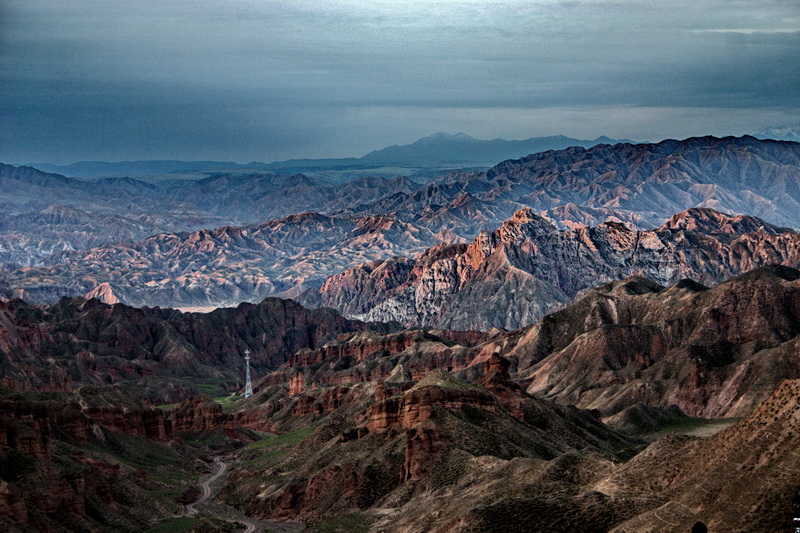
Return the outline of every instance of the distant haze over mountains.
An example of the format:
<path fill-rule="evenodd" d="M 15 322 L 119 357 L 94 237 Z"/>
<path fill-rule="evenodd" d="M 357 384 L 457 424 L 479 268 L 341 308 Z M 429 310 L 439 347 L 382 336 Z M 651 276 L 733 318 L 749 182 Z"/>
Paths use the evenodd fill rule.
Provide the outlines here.
<path fill-rule="evenodd" d="M 766 127 L 755 131 L 751 134 L 756 138 L 763 139 L 783 140 L 787 141 L 800 142 L 800 124 L 796 124 L 777 127 Z"/>
<path fill-rule="evenodd" d="M 699 206 L 726 213 L 752 215 L 764 219 L 739 231 L 757 236 L 740 241 L 765 264 L 796 256 L 792 250 L 779 256 L 758 244 L 768 224 L 800 228 L 800 144 L 743 137 L 702 137 L 648 144 L 619 143 L 541 152 L 515 160 L 506 160 L 487 170 L 454 171 L 421 185 L 406 178 L 364 178 L 337 186 L 300 174 L 288 176 L 269 173 L 217 173 L 201 180 L 149 183 L 132 178 L 112 178 L 90 181 L 44 173 L 29 167 L 0 166 L 0 260 L 8 287 L 27 300 L 48 302 L 63 296 L 87 294 L 106 282 L 110 287 L 100 292 L 134 305 L 213 307 L 280 294 L 288 296 L 329 283 L 324 280 L 367 261 L 385 261 L 403 268 L 389 277 L 374 272 L 361 281 L 378 286 L 387 280 L 423 295 L 425 287 L 417 286 L 413 257 L 423 251 L 438 264 L 456 262 L 494 275 L 506 256 L 514 258 L 515 271 L 550 296 L 550 303 L 565 302 L 576 293 L 557 284 L 559 293 L 540 284 L 547 276 L 538 261 L 548 249 L 552 264 L 561 265 L 560 254 L 589 245 L 579 238 L 583 227 L 617 228 L 603 224 L 609 220 L 629 226 L 618 232 L 629 255 L 615 256 L 627 269 L 645 256 L 635 230 L 660 227 L 673 214 Z M 515 326 L 529 323 L 549 306 L 531 308 L 515 318 L 462 324 L 426 304 L 402 296 L 399 315 L 392 310 L 391 319 L 416 324 L 440 322 L 451 327 Z M 480 244 L 502 223 L 505 228 L 521 208 L 538 225 L 547 228 L 541 241 Z M 356 286 L 362 295 L 370 291 L 346 281 L 320 295 L 324 301 L 349 315 L 370 313 L 372 305 L 356 310 L 340 306 L 358 301 L 347 291 Z M 682 269 L 690 247 L 670 241 L 649 267 L 658 282 L 672 282 L 655 276 L 667 265 Z M 488 264 L 437 255 L 444 245 L 466 246 L 470 242 L 485 252 L 501 249 Z M 473 276 L 448 267 L 430 270 L 437 292 L 447 280 L 472 284 Z M 738 249 L 729 250 L 726 241 L 703 251 L 720 262 Z M 518 291 L 499 291 L 485 284 L 472 295 L 492 294 L 517 299 Z M 569 287 L 588 286 L 604 268 L 584 270 L 586 276 Z M 707 234 L 695 216 L 681 232 Z M 426 142 L 473 142 L 463 136 L 444 136 Z M 746 269 L 737 263 L 732 270 L 711 275 L 711 280 Z M 634 271 L 612 268 L 606 280 Z M 475 303 L 459 288 L 460 299 L 467 308 Z M 615 241 L 610 246 L 593 245 L 597 250 L 616 249 Z M 498 303 L 498 309 L 511 309 L 511 301 Z M 565 248 L 549 248 L 560 238 Z"/>
<path fill-rule="evenodd" d="M 420 139 L 410 145 L 395 145 L 371 152 L 359 158 L 307 159 L 296 159 L 269 163 L 253 162 L 242 164 L 232 162 L 163 160 L 107 162 L 99 161 L 83 161 L 64 166 L 45 163 L 33 163 L 29 165 L 44 171 L 56 173 L 70 177 L 144 176 L 224 172 L 239 172 L 256 170 L 289 173 L 303 172 L 372 170 L 374 175 L 400 175 L 405 168 L 413 170 L 409 174 L 420 168 L 440 168 L 445 170 L 471 166 L 488 167 L 507 159 L 515 159 L 537 152 L 562 149 L 572 146 L 580 146 L 586 148 L 600 144 L 613 144 L 632 141 L 616 140 L 603 136 L 593 140 L 582 140 L 561 135 L 531 138 L 524 140 L 507 140 L 503 139 L 481 140 L 462 133 L 454 135 L 440 132 Z"/>

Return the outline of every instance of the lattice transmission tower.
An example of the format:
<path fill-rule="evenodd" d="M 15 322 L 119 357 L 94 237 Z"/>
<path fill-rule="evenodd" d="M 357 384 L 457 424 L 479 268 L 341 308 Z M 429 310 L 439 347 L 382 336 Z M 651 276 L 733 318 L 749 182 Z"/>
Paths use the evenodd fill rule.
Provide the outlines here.
<path fill-rule="evenodd" d="M 253 394 L 251 378 L 250 369 L 250 352 L 247 348 L 244 353 L 245 353 L 246 371 L 246 384 L 244 397 L 247 398 Z"/>

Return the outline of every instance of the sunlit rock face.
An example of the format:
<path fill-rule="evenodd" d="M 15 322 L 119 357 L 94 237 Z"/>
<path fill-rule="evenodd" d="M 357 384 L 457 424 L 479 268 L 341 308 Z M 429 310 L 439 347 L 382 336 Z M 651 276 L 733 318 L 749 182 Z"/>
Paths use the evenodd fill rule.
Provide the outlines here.
<path fill-rule="evenodd" d="M 769 264 L 800 265 L 800 236 L 789 229 L 777 227 L 755 217 L 726 215 L 710 209 L 696 208 L 677 214 L 659 228 L 649 231 L 635 231 L 620 223 L 608 222 L 597 227 L 560 230 L 528 209 L 520 210 L 493 233 L 483 232 L 468 245 L 441 245 L 430 249 L 413 260 L 395 259 L 361 265 L 325 280 L 315 299 L 322 305 L 336 308 L 346 316 L 383 321 L 395 320 L 410 326 L 433 325 L 446 328 L 487 330 L 494 326 L 512 329 L 532 323 L 593 285 L 639 274 L 666 286 L 686 277 L 705 284 L 715 284 L 728 277 Z"/>

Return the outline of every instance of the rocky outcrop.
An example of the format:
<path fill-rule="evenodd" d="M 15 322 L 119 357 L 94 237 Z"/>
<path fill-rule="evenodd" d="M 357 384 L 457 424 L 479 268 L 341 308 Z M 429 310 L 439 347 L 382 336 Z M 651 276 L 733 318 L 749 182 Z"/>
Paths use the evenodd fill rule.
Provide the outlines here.
<path fill-rule="evenodd" d="M 25 401 L 20 398 L 1 398 L 0 403 L 0 445 L 13 449 L 22 453 L 42 459 L 50 459 L 52 434 L 51 424 L 54 414 L 48 405 Z M 73 433 L 81 433 L 73 430 Z"/>
<path fill-rule="evenodd" d="M 95 298 L 104 303 L 110 305 L 118 304 L 122 302 L 117 296 L 109 283 L 105 282 L 99 285 L 84 295 L 85 300 L 89 300 Z"/>
<path fill-rule="evenodd" d="M 371 407 L 367 415 L 367 428 L 370 432 L 379 433 L 394 430 L 407 430 L 424 423 L 432 417 L 435 409 L 439 408 L 456 412 L 466 406 L 473 406 L 486 411 L 496 413 L 499 407 L 495 398 L 482 389 L 453 379 L 446 371 L 434 370 L 407 392 L 397 396 L 393 396 L 377 402 Z"/>
<path fill-rule="evenodd" d="M 517 382 L 512 380 L 509 371 L 511 363 L 507 358 L 500 356 L 497 352 L 484 362 L 484 374 L 475 383 L 490 391 L 498 399 L 505 409 L 518 418 L 524 418 L 524 400 L 530 397 Z"/>
<path fill-rule="evenodd" d="M 487 329 L 496 326 L 512 329 L 533 323 L 549 311 L 569 301 L 582 291 L 598 283 L 623 279 L 632 275 L 642 275 L 666 286 L 687 277 L 704 284 L 716 284 L 728 277 L 770 264 L 800 266 L 800 235 L 751 217 L 732 217 L 706 209 L 693 209 L 675 216 L 664 226 L 652 231 L 633 231 L 621 223 L 609 222 L 596 227 L 562 231 L 527 208 L 518 212 L 493 233 L 483 232 L 470 245 L 442 245 L 430 249 L 413 260 L 392 260 L 360 266 L 329 278 L 319 291 L 319 303 L 337 309 L 346 316 L 369 320 L 396 320 L 408 326 L 433 325 L 455 329 Z"/>
<path fill-rule="evenodd" d="M 191 432 L 212 431 L 223 427 L 228 417 L 222 410 L 222 407 L 207 396 L 200 396 L 187 399 L 173 409 L 168 412 L 168 420 L 172 431 L 176 433 L 181 432 Z"/>

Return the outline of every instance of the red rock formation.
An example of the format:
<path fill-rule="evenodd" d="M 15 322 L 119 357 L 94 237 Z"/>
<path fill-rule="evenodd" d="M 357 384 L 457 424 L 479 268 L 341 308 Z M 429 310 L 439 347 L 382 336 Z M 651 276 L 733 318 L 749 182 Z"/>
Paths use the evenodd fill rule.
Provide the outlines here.
<path fill-rule="evenodd" d="M 351 392 L 349 388 L 341 387 L 329 387 L 314 391 L 313 396 L 309 395 L 299 395 L 296 399 L 297 401 L 292 412 L 293 416 L 301 417 L 311 415 L 317 416 L 331 412 L 338 408 L 342 403 L 345 397 Z"/>
<path fill-rule="evenodd" d="M 391 397 L 374 403 L 367 414 L 367 422 L 366 426 L 370 432 L 380 433 L 396 429 L 407 430 L 425 422 L 433 415 L 434 410 L 439 408 L 447 410 L 457 411 L 466 405 L 474 406 L 492 413 L 496 413 L 499 407 L 496 399 L 491 395 L 476 387 L 470 388 L 463 388 L 436 386 L 419 385 L 400 395 Z"/>
<path fill-rule="evenodd" d="M 187 399 L 169 413 L 168 417 L 172 432 L 178 433 L 183 432 L 209 431 L 224 428 L 229 415 L 224 414 L 220 405 L 215 402 L 208 396 L 200 396 Z"/>
<path fill-rule="evenodd" d="M 302 373 L 294 375 L 290 378 L 289 383 L 289 390 L 288 395 L 292 396 L 298 395 L 304 392 L 305 386 L 305 377 Z"/>
<path fill-rule="evenodd" d="M 20 495 L 14 491 L 7 481 L 0 479 L 0 515 L 17 524 L 24 524 L 28 522 L 28 511 L 24 501 Z"/>
<path fill-rule="evenodd" d="M 51 451 L 51 440 L 52 436 L 51 423 L 54 414 L 48 405 L 26 401 L 18 397 L 0 399 L 0 444 L 23 453 L 42 459 L 49 459 Z"/>
<path fill-rule="evenodd" d="M 482 386 L 494 394 L 501 404 L 514 416 L 521 419 L 524 417 L 523 406 L 524 400 L 530 397 L 522 388 L 519 384 L 511 379 L 509 371 L 512 362 L 496 353 L 484 362 L 484 375 L 475 382 Z"/>
<path fill-rule="evenodd" d="M 109 283 L 105 282 L 100 284 L 85 295 L 84 298 L 88 300 L 94 298 L 106 304 L 111 305 L 117 304 L 122 302 L 117 296 Z"/>
<path fill-rule="evenodd" d="M 141 435 L 153 440 L 162 441 L 168 440 L 172 433 L 163 410 L 154 408 L 132 411 L 109 407 L 87 407 L 83 411 L 93 424 L 103 426 L 109 429 L 120 431 L 133 435 Z"/>
<path fill-rule="evenodd" d="M 423 423 L 411 428 L 406 431 L 406 442 L 403 481 L 416 480 L 422 478 L 435 463 L 440 456 L 448 447 L 448 439 L 446 434 L 434 425 L 427 426 Z"/>

